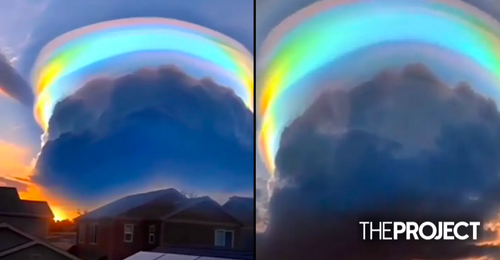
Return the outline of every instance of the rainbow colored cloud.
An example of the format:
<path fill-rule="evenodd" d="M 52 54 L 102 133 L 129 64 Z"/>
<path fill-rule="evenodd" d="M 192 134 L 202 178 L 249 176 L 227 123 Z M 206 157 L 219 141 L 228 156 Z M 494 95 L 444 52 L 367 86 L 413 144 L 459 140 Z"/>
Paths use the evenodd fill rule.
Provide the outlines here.
<path fill-rule="evenodd" d="M 241 44 L 222 34 L 204 27 L 178 20 L 161 18 L 131 18 L 104 22 L 91 25 L 67 33 L 55 39 L 44 48 L 39 55 L 35 64 L 31 80 L 36 94 L 35 117 L 42 128 L 46 131 L 54 108 L 57 102 L 72 94 L 90 79 L 105 76 L 116 77 L 139 69 L 170 64 L 174 64 L 195 77 L 204 77 L 208 75 L 218 83 L 230 87 L 245 103 L 248 108 L 253 110 L 253 57 Z"/>
<path fill-rule="evenodd" d="M 348 0 L 328 0 L 317 2 L 297 12 L 283 21 L 271 31 L 262 45 L 258 58 L 257 76 L 258 94 L 257 115 L 260 121 L 260 134 L 258 141 L 260 154 L 269 171 L 274 174 L 275 168 L 274 161 L 280 142 L 280 136 L 286 125 L 303 112 L 320 93 L 323 86 L 319 84 L 304 84 L 304 79 L 327 65 L 337 64 L 348 57 L 355 57 L 361 61 L 372 60 L 383 60 L 381 54 L 390 50 L 393 56 L 396 49 L 405 46 L 410 47 L 398 54 L 407 55 L 409 50 L 414 57 L 427 56 L 447 66 L 455 66 L 448 58 L 465 60 L 470 70 L 481 71 L 474 77 L 482 77 L 482 81 L 492 83 L 478 91 L 500 101 L 500 37 L 500 23 L 478 9 L 461 1 L 452 0 L 426 0 L 416 1 L 402 0 L 372 1 Z M 363 62 L 358 62 L 357 66 L 363 66 Z M 360 58 L 360 52 L 365 56 Z"/>

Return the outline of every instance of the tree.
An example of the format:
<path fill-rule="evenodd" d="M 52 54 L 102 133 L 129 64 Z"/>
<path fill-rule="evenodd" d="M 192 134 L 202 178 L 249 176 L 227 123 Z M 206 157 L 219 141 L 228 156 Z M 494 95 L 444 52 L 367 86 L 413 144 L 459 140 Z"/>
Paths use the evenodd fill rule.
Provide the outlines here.
<path fill-rule="evenodd" d="M 76 212 L 78 216 L 82 216 L 87 214 L 88 212 L 88 210 L 84 210 L 83 213 L 79 210 L 81 209 L 77 209 L 77 212 Z"/>

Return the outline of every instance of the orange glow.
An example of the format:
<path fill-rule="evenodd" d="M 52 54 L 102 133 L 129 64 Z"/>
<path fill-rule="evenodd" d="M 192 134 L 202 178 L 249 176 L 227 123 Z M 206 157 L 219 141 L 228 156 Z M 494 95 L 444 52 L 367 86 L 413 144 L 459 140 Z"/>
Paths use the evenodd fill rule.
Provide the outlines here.
<path fill-rule="evenodd" d="M 77 217 L 77 208 L 71 203 L 66 202 L 61 198 L 55 196 L 46 190 L 42 187 L 35 184 L 32 182 L 27 191 L 23 191 L 19 192 L 21 198 L 29 200 L 38 200 L 47 201 L 54 215 L 54 220 L 58 220 L 71 219 Z"/>
<path fill-rule="evenodd" d="M 10 95 L 9 95 L 3 90 L 1 86 L 0 87 L 0 97 L 10 97 Z"/>
<path fill-rule="evenodd" d="M 488 223 L 487 222 L 484 226 L 485 229 L 493 232 L 496 233 L 496 237 L 495 238 L 491 240 L 478 243 L 478 245 L 487 246 L 485 245 L 495 246 L 499 246 L 500 244 L 500 213 L 497 217 Z"/>
<path fill-rule="evenodd" d="M 68 219 L 68 218 L 65 212 L 60 208 L 55 206 L 51 206 L 52 211 L 54 215 L 54 220 L 58 221 L 62 221 L 63 220 Z"/>
<path fill-rule="evenodd" d="M 31 161 L 30 155 L 27 149 L 15 145 L 4 141 L 0 140 L 0 162 L 0 177 L 4 178 L 15 183 L 19 183 L 19 187 L 23 187 L 23 189 L 18 189 L 21 199 L 32 200 L 47 201 L 55 216 L 54 220 L 63 220 L 69 218 L 71 219 L 77 217 L 77 207 L 71 203 L 66 202 L 65 200 L 52 194 L 42 187 L 30 181 L 32 174 L 32 166 L 29 162 Z"/>
<path fill-rule="evenodd" d="M 23 178 L 30 177 L 31 167 L 28 162 L 30 161 L 28 151 L 23 148 L 10 143 L 5 142 L 0 139 L 0 156 L 3 160 L 0 160 L 0 169 L 1 177 Z"/>

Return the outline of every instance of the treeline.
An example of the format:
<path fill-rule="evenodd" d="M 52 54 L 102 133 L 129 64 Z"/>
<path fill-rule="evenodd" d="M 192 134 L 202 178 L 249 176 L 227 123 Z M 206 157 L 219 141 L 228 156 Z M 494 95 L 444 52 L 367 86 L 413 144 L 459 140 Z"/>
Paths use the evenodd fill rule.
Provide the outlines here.
<path fill-rule="evenodd" d="M 67 219 L 58 221 L 52 219 L 49 223 L 49 232 L 76 232 L 76 227 L 74 219 Z M 82 212 L 79 210 L 76 211 L 78 217 L 88 213 L 87 209 Z"/>
<path fill-rule="evenodd" d="M 49 222 L 49 232 L 76 232 L 76 228 L 75 223 L 73 220 L 65 219 L 66 220 L 58 221 L 53 220 Z"/>

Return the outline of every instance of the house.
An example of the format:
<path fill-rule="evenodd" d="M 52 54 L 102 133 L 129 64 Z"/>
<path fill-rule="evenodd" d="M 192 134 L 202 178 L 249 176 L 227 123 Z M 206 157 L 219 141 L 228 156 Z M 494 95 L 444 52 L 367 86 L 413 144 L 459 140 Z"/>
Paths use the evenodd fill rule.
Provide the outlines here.
<path fill-rule="evenodd" d="M 128 196 L 101 207 L 77 219 L 77 245 L 70 251 L 84 260 L 104 259 L 111 260 L 121 260 L 140 251 L 150 251 L 161 246 L 181 246 L 205 248 L 216 247 L 225 247 L 237 250 L 242 245 L 238 238 L 243 224 L 233 216 L 225 211 L 222 206 L 208 197 L 192 198 L 187 198 L 174 188 L 156 191 Z"/>
<path fill-rule="evenodd" d="M 0 187 L 0 211 L 0 223 L 7 223 L 27 233 L 40 238 L 45 238 L 48 233 L 49 221 L 54 218 L 54 216 L 46 201 L 41 201 L 21 200 L 19 196 L 16 188 L 8 187 Z"/>
<path fill-rule="evenodd" d="M 66 252 L 46 241 L 49 222 L 54 216 L 47 203 L 43 201 L 37 201 L 21 200 L 16 189 L 9 187 L 0 187 L 0 259 L 12 260 L 17 259 L 43 259 L 66 260 L 78 260 L 78 258 Z"/>
<path fill-rule="evenodd" d="M 243 247 L 239 239 L 241 230 L 243 224 L 233 216 L 224 210 L 222 206 L 208 197 L 201 197 L 184 200 L 177 203 L 174 211 L 162 217 L 162 233 L 161 244 L 168 246 L 179 246 L 199 248 L 222 248 L 238 250 Z"/>
<path fill-rule="evenodd" d="M 36 237 L 13 226 L 7 223 L 0 223 L 0 259 L 5 260 L 40 260 L 44 259 L 57 260 L 80 260 L 80 259 L 72 255 L 56 246 L 55 246 L 43 239 Z"/>
<path fill-rule="evenodd" d="M 241 232 L 242 249 L 246 251 L 254 252 L 255 244 L 255 200 L 252 198 L 233 196 L 223 205 L 224 209 L 238 219 L 243 225 Z"/>

